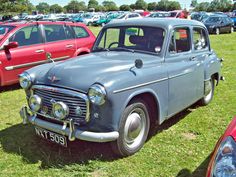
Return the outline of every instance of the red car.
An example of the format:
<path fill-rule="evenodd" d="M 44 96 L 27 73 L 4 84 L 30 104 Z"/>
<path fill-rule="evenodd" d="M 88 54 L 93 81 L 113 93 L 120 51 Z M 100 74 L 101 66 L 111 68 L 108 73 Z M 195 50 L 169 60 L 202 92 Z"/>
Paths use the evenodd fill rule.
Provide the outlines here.
<path fill-rule="evenodd" d="M 215 149 L 212 155 L 208 168 L 207 172 L 206 177 L 235 177 L 236 175 L 236 116 L 229 125 L 225 132 L 221 137 L 216 145 Z"/>
<path fill-rule="evenodd" d="M 179 10 L 176 10 L 168 12 L 170 13 L 170 17 L 173 18 L 186 18 L 184 12 L 185 11 Z"/>
<path fill-rule="evenodd" d="M 0 86 L 10 85 L 18 82 L 18 75 L 25 70 L 37 65 L 47 63 L 53 61 L 58 61 L 70 58 L 76 56 L 89 53 L 92 47 L 95 40 L 95 36 L 93 34 L 85 25 L 80 23 L 64 22 L 19 22 L 15 23 L 8 23 L 0 25 Z"/>

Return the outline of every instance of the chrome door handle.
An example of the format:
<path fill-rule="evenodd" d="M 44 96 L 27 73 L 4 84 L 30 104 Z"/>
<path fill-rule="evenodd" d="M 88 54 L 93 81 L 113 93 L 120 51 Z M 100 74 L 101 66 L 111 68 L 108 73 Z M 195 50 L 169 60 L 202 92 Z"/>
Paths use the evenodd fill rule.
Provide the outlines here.
<path fill-rule="evenodd" d="M 190 57 L 190 61 L 194 61 L 198 58 L 195 57 Z"/>
<path fill-rule="evenodd" d="M 45 51 L 43 49 L 39 49 L 34 52 L 38 53 L 43 53 Z"/>
<path fill-rule="evenodd" d="M 75 45 L 71 44 L 68 44 L 67 43 L 66 48 L 71 48 Z"/>

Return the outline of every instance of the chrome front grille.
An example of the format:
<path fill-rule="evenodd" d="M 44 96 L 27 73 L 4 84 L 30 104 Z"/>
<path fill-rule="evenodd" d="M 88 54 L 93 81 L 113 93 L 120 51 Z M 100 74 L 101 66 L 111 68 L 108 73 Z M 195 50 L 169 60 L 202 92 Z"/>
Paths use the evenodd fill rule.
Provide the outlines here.
<path fill-rule="evenodd" d="M 39 113 L 39 114 L 49 118 L 55 119 L 52 112 L 52 102 L 58 102 L 60 101 L 65 103 L 69 108 L 69 114 L 67 118 L 66 117 L 67 120 L 72 119 L 74 120 L 74 123 L 81 124 L 89 121 L 89 103 L 88 99 L 86 95 L 75 91 L 53 87 L 43 86 L 38 86 L 38 85 L 32 87 L 33 93 L 37 95 L 42 98 L 42 108 Z M 82 115 L 77 117 L 75 111 L 78 106 L 80 107 L 82 111 Z"/>

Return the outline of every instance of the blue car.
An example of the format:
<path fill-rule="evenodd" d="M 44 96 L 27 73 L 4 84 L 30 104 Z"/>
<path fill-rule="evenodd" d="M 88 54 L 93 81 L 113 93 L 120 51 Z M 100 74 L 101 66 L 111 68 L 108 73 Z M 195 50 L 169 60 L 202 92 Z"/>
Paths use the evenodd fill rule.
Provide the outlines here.
<path fill-rule="evenodd" d="M 96 40 L 91 53 L 65 62 L 45 64 L 25 71 L 20 76 L 20 84 L 27 96 L 28 106 L 23 106 L 20 113 L 24 123 L 31 123 L 35 128 L 36 134 L 43 138 L 63 146 L 67 146 L 67 141 L 73 141 L 78 139 L 95 142 L 111 142 L 111 146 L 115 153 L 121 156 L 129 156 L 140 150 L 147 139 L 150 129 L 154 128 L 156 123 L 161 124 L 166 120 L 196 102 L 205 105 L 209 104 L 213 98 L 215 87 L 223 77 L 220 72 L 222 60 L 217 57 L 211 46 L 206 27 L 201 23 L 193 20 L 154 18 L 144 18 L 142 19 L 112 21 L 103 27 Z"/>

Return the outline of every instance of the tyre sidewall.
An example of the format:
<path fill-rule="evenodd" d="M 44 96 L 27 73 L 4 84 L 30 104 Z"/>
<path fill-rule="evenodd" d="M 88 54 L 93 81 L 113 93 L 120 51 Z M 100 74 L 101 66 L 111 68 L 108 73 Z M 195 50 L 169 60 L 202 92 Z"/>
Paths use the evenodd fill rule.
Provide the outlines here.
<path fill-rule="evenodd" d="M 119 127 L 119 137 L 115 143 L 116 148 L 115 151 L 118 155 L 123 156 L 128 156 L 133 154 L 140 150 L 144 144 L 147 138 L 149 131 L 150 126 L 150 122 L 148 110 L 146 105 L 144 101 L 140 100 L 138 100 L 128 105 L 122 115 Z M 124 139 L 124 127 L 127 119 L 129 115 L 135 108 L 140 108 L 144 111 L 146 119 L 146 125 L 144 134 L 141 141 L 137 147 L 133 148 L 132 149 L 127 146 Z M 113 149 L 114 151 L 114 148 Z"/>
<path fill-rule="evenodd" d="M 206 95 L 202 98 L 200 102 L 202 106 L 208 105 L 212 100 L 214 95 L 214 93 L 215 83 L 213 78 L 211 78 L 210 82 L 211 80 L 211 90 L 210 95 L 211 93 L 210 99 L 207 99 L 207 96 L 209 95 Z"/>

